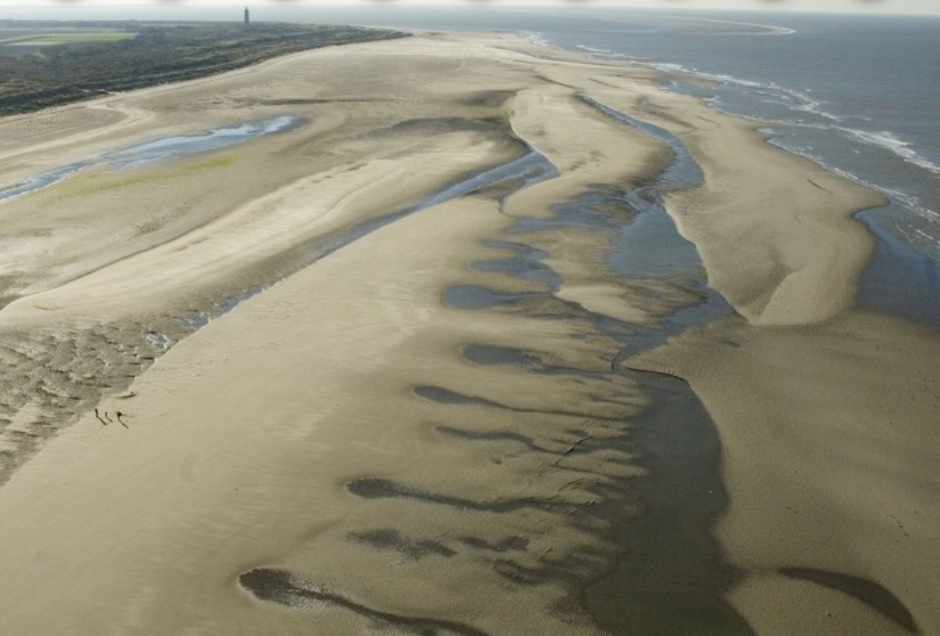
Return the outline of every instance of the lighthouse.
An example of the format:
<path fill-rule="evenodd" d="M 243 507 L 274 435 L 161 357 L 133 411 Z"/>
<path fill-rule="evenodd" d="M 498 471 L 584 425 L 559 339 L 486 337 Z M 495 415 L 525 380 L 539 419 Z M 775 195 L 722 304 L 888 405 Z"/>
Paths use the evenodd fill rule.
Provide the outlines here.
<path fill-rule="evenodd" d="M 244 13 L 244 25 L 246 29 L 250 28 L 250 14 L 249 9 L 245 6 Z"/>

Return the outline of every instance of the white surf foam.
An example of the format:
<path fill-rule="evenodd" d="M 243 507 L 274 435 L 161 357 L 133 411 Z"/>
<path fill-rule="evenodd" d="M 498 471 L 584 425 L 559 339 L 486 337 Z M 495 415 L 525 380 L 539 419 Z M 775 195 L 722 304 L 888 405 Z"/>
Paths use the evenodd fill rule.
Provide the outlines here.
<path fill-rule="evenodd" d="M 920 155 L 911 143 L 900 138 L 895 134 L 889 131 L 881 131 L 873 132 L 841 127 L 838 129 L 846 134 L 867 144 L 886 149 L 909 163 L 918 166 L 940 176 L 940 165 Z"/>

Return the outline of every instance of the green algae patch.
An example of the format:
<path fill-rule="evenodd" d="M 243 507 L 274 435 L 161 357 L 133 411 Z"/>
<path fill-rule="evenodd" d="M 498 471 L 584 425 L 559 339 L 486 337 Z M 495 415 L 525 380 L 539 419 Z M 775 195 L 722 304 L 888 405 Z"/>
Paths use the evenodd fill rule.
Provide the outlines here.
<path fill-rule="evenodd" d="M 108 191 L 185 177 L 190 177 L 196 174 L 235 166 L 240 160 L 239 153 L 226 153 L 222 155 L 194 160 L 179 160 L 170 165 L 129 170 L 116 169 L 112 167 L 93 167 L 50 187 L 47 192 L 57 197 L 68 198 L 100 194 Z"/>

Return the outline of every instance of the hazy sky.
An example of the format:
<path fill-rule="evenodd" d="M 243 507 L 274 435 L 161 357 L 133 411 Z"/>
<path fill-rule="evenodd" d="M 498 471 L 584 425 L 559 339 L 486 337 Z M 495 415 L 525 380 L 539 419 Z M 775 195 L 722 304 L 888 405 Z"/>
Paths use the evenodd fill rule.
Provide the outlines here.
<path fill-rule="evenodd" d="M 313 7 L 331 4 L 379 4 L 385 7 L 420 4 L 435 6 L 449 5 L 464 6 L 481 5 L 491 7 L 518 5 L 535 6 L 539 5 L 566 6 L 681 9 L 787 10 L 806 11 L 910 13 L 940 15 L 940 0 L 346 0 L 342 2 L 318 0 L 0 0 L 0 18 L 4 7 L 38 8 L 42 7 L 55 8 L 67 7 L 72 8 L 111 6 L 149 7 L 170 5 L 178 7 L 193 6 L 237 6 L 243 4 L 259 8 L 267 5 L 276 6 Z"/>

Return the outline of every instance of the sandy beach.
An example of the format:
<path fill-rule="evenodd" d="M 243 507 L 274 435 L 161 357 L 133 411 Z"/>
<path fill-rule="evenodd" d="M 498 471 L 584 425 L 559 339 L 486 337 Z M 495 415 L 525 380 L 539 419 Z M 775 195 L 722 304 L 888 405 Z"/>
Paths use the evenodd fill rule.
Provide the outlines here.
<path fill-rule="evenodd" d="M 314 50 L 206 79 L 127 93 L 0 121 L 0 548 L 2 633 L 17 636 L 131 634 L 441 634 L 940 634 L 940 486 L 934 465 L 940 452 L 940 336 L 927 326 L 854 308 L 858 281 L 875 243 L 853 214 L 882 202 L 882 196 L 768 144 L 755 125 L 656 87 L 652 70 L 554 51 L 514 35 L 424 34 L 398 40 Z M 652 550 L 630 534 L 660 503 L 644 500 L 642 483 L 659 483 L 639 439 L 673 396 L 649 390 L 666 376 L 717 437 L 719 450 L 700 451 L 720 486 L 703 517 L 687 521 L 705 580 L 666 580 L 655 572 L 603 611 L 591 592 Z M 638 224 L 641 195 L 673 159 L 666 143 L 603 110 L 654 125 L 683 144 L 704 174 L 700 185 L 663 192 L 667 238 L 653 240 L 652 251 L 688 241 L 702 264 L 626 276 L 612 269 L 607 255 L 619 232 Z M 170 138 L 190 138 L 288 117 L 290 127 L 212 149 L 122 168 L 114 154 Z M 730 305 L 723 316 L 670 332 L 676 313 L 706 304 L 704 281 Z M 7 200 L 1 193 L 39 174 L 74 165 L 69 177 Z M 672 529 L 654 540 L 668 552 Z"/>

